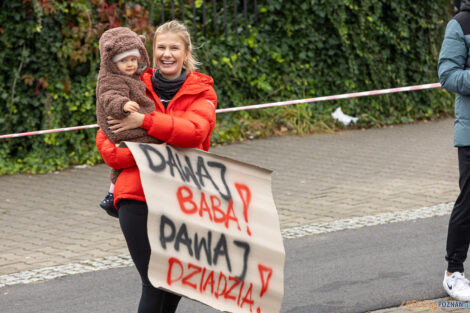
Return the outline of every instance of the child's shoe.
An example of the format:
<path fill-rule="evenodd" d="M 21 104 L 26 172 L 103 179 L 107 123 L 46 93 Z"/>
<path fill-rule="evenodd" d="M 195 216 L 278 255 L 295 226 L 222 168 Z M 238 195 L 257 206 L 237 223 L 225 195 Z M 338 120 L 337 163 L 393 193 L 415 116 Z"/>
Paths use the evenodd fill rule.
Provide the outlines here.
<path fill-rule="evenodd" d="M 100 207 L 104 209 L 110 216 L 118 218 L 118 211 L 114 205 L 114 197 L 113 193 L 108 192 L 108 193 L 99 205 L 100 205 Z"/>

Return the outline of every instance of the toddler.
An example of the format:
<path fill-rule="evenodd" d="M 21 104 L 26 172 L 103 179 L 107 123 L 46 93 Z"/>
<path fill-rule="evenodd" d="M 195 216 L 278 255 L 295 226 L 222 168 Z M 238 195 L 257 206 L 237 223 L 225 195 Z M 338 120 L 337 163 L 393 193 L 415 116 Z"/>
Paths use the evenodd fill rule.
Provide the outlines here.
<path fill-rule="evenodd" d="M 101 61 L 96 90 L 96 112 L 98 125 L 106 135 L 113 143 L 118 144 L 122 141 L 128 141 L 148 143 L 162 143 L 157 139 L 148 135 L 144 129 L 138 128 L 115 133 L 110 130 L 106 123 L 107 117 L 110 116 L 115 119 L 123 119 L 132 112 L 149 113 L 155 111 L 155 104 L 146 94 L 146 87 L 139 77 L 149 65 L 149 58 L 144 45 L 145 37 L 136 33 L 125 27 L 117 27 L 104 32 L 99 41 L 99 48 Z M 111 185 L 108 193 L 100 205 L 110 216 L 118 217 L 118 212 L 114 205 L 114 199 L 113 195 L 114 185 L 121 170 L 112 169 L 110 175 Z"/>

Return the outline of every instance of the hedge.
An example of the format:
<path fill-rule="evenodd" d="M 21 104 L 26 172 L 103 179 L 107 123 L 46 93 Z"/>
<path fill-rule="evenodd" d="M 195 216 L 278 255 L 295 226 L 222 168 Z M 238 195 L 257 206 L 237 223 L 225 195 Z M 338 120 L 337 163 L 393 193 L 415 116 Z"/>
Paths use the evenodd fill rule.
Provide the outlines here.
<path fill-rule="evenodd" d="M 243 15 L 215 21 L 218 30 L 213 30 L 211 14 L 205 18 L 205 29 L 201 23 L 202 0 L 195 0 L 198 25 L 193 25 L 192 0 L 184 0 L 186 21 L 196 39 L 196 55 L 203 65 L 199 70 L 214 77 L 219 107 L 227 107 L 436 82 L 436 69 L 439 50 L 446 23 L 450 17 L 450 1 L 432 0 L 424 4 L 410 0 L 351 0 L 329 1 L 323 0 L 257 1 L 256 25 L 252 22 L 245 28 Z M 3 2 L 0 6 L 0 93 L 1 97 L 0 134 L 91 124 L 95 123 L 95 87 L 99 65 L 98 38 L 108 28 L 123 25 L 147 36 L 148 49 L 151 54 L 152 33 L 160 21 L 161 12 L 160 1 L 90 1 L 25 0 Z M 213 135 L 214 144 L 277 134 L 304 134 L 342 127 L 331 119 L 330 114 L 339 105 L 348 114 L 360 117 L 359 127 L 370 127 L 435 118 L 452 114 L 452 96 L 441 89 L 421 91 L 237 113 L 219 114 L 217 127 Z M 77 164 L 94 164 L 101 161 L 94 143 L 95 129 L 0 140 L 0 174 L 23 172 L 39 173 L 61 169 Z M 166 18 L 170 17 L 170 1 L 164 0 Z M 212 1 L 204 1 L 205 9 L 212 13 Z M 222 1 L 218 0 L 216 10 L 222 16 Z M 243 1 L 232 1 L 229 10 L 235 2 L 242 8 Z M 222 31 L 226 25 L 229 30 L 226 36 Z"/>

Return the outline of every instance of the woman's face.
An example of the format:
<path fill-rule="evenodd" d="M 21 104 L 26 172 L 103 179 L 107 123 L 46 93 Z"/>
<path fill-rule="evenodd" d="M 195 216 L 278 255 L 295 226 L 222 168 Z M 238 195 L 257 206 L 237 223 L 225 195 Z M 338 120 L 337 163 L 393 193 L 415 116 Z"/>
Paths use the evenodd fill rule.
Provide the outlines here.
<path fill-rule="evenodd" d="M 173 80 L 177 78 L 181 75 L 183 64 L 188 54 L 183 39 L 178 35 L 174 33 L 162 33 L 157 36 L 154 48 L 154 52 L 155 64 L 163 77 L 169 80 Z"/>

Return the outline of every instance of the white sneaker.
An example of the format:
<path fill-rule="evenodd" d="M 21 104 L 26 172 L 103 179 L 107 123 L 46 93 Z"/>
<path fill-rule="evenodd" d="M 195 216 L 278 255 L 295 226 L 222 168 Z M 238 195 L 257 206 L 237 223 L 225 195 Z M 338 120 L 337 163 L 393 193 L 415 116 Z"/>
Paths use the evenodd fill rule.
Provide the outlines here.
<path fill-rule="evenodd" d="M 459 301 L 470 301 L 470 283 L 461 272 L 455 272 L 449 276 L 446 271 L 445 271 L 443 283 L 443 286 L 449 296 Z"/>

